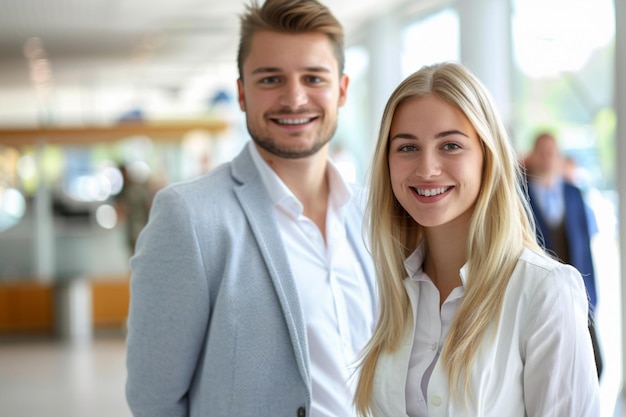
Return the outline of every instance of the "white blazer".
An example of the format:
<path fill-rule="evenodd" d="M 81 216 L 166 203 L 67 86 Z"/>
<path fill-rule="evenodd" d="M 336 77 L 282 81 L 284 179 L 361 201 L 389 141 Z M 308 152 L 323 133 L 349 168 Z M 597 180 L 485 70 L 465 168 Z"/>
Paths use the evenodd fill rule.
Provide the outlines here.
<path fill-rule="evenodd" d="M 434 368 L 427 390 L 428 416 L 465 417 L 599 417 L 599 388 L 591 342 L 587 325 L 587 299 L 582 277 L 573 267 L 559 263 L 527 249 L 521 256 L 508 284 L 499 321 L 493 332 L 486 335 L 471 371 L 471 387 L 476 400 L 467 399 L 467 408 L 451 401 L 446 370 L 439 359 Z M 373 404 L 374 416 L 407 417 L 405 390 L 414 333 L 413 320 L 408 320 L 403 342 L 396 352 L 381 355 L 378 361 L 373 383 Z M 407 278 L 404 282 L 411 301 L 414 317 L 417 310 L 418 286 Z"/>

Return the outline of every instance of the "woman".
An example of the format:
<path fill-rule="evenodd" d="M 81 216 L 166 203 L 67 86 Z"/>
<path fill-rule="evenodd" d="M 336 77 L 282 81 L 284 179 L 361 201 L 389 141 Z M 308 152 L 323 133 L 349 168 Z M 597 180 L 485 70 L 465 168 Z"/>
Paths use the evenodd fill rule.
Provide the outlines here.
<path fill-rule="evenodd" d="M 446 63 L 422 68 L 400 84 L 390 98 L 385 109 L 372 165 L 369 213 L 373 255 L 377 266 L 380 316 L 361 363 L 355 406 L 361 415 L 386 416 L 554 417 L 599 415 L 599 391 L 587 322 L 587 300 L 581 275 L 572 267 L 553 260 L 537 245 L 532 221 L 529 216 L 516 155 L 487 91 L 471 73 L 460 64 Z"/>

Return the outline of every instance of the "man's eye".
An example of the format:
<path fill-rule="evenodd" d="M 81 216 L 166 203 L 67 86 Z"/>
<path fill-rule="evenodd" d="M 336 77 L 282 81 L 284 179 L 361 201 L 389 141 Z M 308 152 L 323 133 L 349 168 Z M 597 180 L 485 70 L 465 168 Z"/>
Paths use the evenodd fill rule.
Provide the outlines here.
<path fill-rule="evenodd" d="M 317 84 L 322 82 L 324 80 L 320 77 L 314 76 L 309 76 L 308 78 L 307 76 L 307 81 L 312 84 Z"/>
<path fill-rule="evenodd" d="M 266 77 L 260 80 L 260 83 L 263 84 L 273 84 L 278 82 L 279 80 L 279 78 L 274 76 L 272 77 Z"/>

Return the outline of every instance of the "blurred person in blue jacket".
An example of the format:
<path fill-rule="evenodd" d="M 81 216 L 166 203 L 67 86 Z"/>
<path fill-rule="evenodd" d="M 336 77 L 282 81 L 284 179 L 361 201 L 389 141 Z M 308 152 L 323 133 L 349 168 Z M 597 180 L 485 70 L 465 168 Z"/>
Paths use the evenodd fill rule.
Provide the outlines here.
<path fill-rule="evenodd" d="M 541 132 L 536 136 L 532 150 L 525 160 L 528 184 L 528 194 L 536 223 L 538 241 L 561 262 L 570 264 L 580 271 L 583 277 L 589 300 L 589 327 L 595 353 L 598 378 L 602 373 L 603 364 L 601 351 L 595 326 L 595 310 L 597 306 L 597 295 L 596 280 L 591 245 L 592 237 L 597 231 L 597 223 L 593 212 L 586 203 L 581 189 L 573 183 L 565 174 L 565 160 L 561 152 L 555 135 L 548 132 Z"/>

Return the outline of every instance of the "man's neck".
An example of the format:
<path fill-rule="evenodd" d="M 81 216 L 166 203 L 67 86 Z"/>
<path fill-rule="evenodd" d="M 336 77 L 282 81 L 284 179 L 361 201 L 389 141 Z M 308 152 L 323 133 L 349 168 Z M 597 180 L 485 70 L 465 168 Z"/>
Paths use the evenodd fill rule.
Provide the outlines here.
<path fill-rule="evenodd" d="M 327 173 L 328 163 L 327 146 L 315 154 L 305 158 L 287 159 L 270 154 L 257 147 L 261 156 L 300 202 L 303 206 L 303 215 L 309 218 L 317 225 L 321 232 L 325 235 L 326 212 L 328 203 L 330 188 Z"/>
<path fill-rule="evenodd" d="M 539 176 L 537 179 L 540 185 L 546 188 L 550 188 L 556 184 L 561 178 L 561 177 L 562 176 L 555 172 L 548 172 L 543 175 Z"/>

